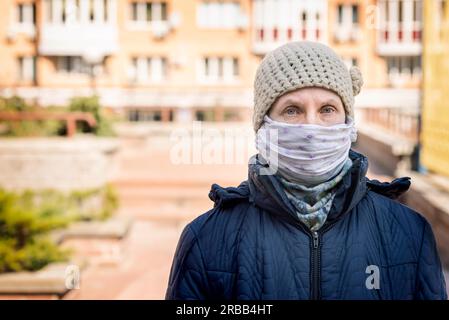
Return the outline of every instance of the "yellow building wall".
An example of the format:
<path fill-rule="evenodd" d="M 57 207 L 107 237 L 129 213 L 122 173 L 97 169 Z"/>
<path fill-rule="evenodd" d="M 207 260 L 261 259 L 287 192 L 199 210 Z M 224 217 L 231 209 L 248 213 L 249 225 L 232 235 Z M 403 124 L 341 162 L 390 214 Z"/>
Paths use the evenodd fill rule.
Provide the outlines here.
<path fill-rule="evenodd" d="M 422 119 L 422 130 L 421 134 L 422 148 L 421 156 L 422 164 L 428 169 L 433 172 L 449 176 L 449 60 L 449 1 L 445 0 L 445 6 L 438 1 L 430 0 L 424 0 L 424 32 L 423 55 L 423 96 Z M 441 24 L 439 18 L 442 18 Z"/>

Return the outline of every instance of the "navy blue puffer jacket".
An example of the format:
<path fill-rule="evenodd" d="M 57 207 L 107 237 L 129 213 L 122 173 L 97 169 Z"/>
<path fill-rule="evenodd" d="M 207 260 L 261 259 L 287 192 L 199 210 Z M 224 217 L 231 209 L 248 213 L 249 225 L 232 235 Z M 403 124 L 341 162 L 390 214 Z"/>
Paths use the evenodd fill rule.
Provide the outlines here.
<path fill-rule="evenodd" d="M 209 196 L 215 203 L 214 208 L 197 218 L 184 229 L 175 254 L 166 295 L 167 299 L 419 299 L 447 299 L 445 283 L 433 233 L 429 224 L 420 214 L 394 200 L 398 196 L 409 188 L 409 178 L 399 178 L 390 183 L 382 183 L 366 178 L 368 162 L 366 157 L 350 149 L 353 166 L 340 183 L 325 225 L 314 235 L 295 217 L 294 209 L 286 197 L 277 179 L 273 176 L 257 174 L 263 165 L 258 161 L 249 165 L 249 178 L 237 187 L 222 188 L 214 183 Z"/>

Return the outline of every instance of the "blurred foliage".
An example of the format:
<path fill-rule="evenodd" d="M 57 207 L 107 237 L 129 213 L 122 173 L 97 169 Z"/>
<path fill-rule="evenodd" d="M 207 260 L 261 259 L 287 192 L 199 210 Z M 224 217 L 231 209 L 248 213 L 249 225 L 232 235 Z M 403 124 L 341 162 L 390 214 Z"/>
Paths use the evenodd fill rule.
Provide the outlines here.
<path fill-rule="evenodd" d="M 43 120 L 39 121 L 2 121 L 0 128 L 0 135 L 3 136 L 27 137 L 34 136 L 53 136 L 60 135 L 65 125 L 62 121 L 50 120 Z M 15 96 L 8 98 L 0 98 L 0 111 L 18 112 L 22 112 L 26 111 L 29 112 L 38 110 L 38 108 L 28 105 L 22 98 Z M 63 111 L 63 109 L 59 107 L 59 111 Z M 54 106 L 51 110 L 55 110 Z"/>
<path fill-rule="evenodd" d="M 32 271 L 37 270 L 52 262 L 63 261 L 69 258 L 70 251 L 60 249 L 55 242 L 51 240 L 49 232 L 66 227 L 73 222 L 82 220 L 105 219 L 111 216 L 118 207 L 118 198 L 112 186 L 107 185 L 103 187 L 90 190 L 65 193 L 53 190 L 13 192 L 0 189 L 0 272 L 6 272 L 27 270 Z"/>
<path fill-rule="evenodd" d="M 17 96 L 14 96 L 10 98 L 1 98 L 0 96 L 0 111 L 29 111 L 33 110 L 31 106 L 27 105 L 23 99 Z"/>
<path fill-rule="evenodd" d="M 14 96 L 10 98 L 4 98 L 0 97 L 0 111 L 20 112 L 27 111 L 66 112 L 70 111 L 83 112 L 88 112 L 92 114 L 97 122 L 97 127 L 91 128 L 83 121 L 77 122 L 77 131 L 84 133 L 91 133 L 97 136 L 115 136 L 112 125 L 112 117 L 105 114 L 97 96 L 73 98 L 70 102 L 69 106 L 65 107 L 51 106 L 45 108 L 41 108 L 29 105 L 20 97 Z M 0 136 L 23 137 L 34 137 L 61 136 L 66 134 L 66 124 L 64 121 L 52 120 L 39 120 L 37 121 L 3 121 L 0 124 Z"/>
<path fill-rule="evenodd" d="M 100 105 L 98 96 L 94 96 L 90 97 L 83 97 L 73 98 L 70 103 L 69 111 L 88 112 L 92 114 L 97 122 L 97 127 L 93 128 L 93 132 L 98 136 L 114 136 L 114 132 L 112 126 L 111 120 L 104 114 L 103 110 Z M 78 129 L 85 133 L 87 132 L 91 132 L 92 130 L 87 123 L 83 122 L 78 125 Z"/>

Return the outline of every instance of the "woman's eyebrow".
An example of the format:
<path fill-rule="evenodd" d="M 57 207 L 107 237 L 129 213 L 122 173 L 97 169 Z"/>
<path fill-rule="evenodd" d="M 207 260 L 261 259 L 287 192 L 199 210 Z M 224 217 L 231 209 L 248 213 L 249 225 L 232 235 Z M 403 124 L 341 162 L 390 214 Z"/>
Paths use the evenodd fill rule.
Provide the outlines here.
<path fill-rule="evenodd" d="M 282 104 L 287 106 L 292 104 L 298 106 L 302 106 L 302 105 L 301 101 L 296 100 L 289 98 L 288 98 L 283 102 L 284 103 Z"/>
<path fill-rule="evenodd" d="M 334 99 L 334 98 L 330 98 L 328 99 L 324 101 L 323 100 L 323 104 L 338 104 L 337 100 Z"/>

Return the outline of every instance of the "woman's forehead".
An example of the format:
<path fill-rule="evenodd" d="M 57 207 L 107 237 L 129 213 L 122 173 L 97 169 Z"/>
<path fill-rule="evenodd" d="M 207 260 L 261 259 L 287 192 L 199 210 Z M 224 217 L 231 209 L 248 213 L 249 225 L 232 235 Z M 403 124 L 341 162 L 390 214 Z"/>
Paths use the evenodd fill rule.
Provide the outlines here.
<path fill-rule="evenodd" d="M 278 100 L 280 102 L 285 102 L 289 103 L 302 101 L 312 99 L 321 101 L 337 103 L 341 101 L 340 97 L 332 91 L 324 88 L 314 87 L 309 87 L 307 88 L 301 88 L 287 93 L 279 97 Z"/>

